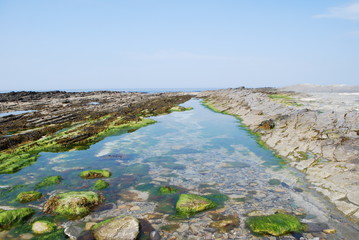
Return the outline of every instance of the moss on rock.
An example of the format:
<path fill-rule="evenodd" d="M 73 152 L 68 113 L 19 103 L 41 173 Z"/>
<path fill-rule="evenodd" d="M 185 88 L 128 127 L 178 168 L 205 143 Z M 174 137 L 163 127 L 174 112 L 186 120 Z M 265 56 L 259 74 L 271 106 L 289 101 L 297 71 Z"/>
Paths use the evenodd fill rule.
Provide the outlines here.
<path fill-rule="evenodd" d="M 97 180 L 94 185 L 93 188 L 93 189 L 97 190 L 101 190 L 107 188 L 109 185 L 110 184 L 105 181 L 100 179 L 101 180 Z"/>
<path fill-rule="evenodd" d="M 90 191 L 84 191 L 78 192 L 72 191 L 74 192 L 69 192 L 63 193 L 53 196 L 45 203 L 44 210 L 45 213 L 54 213 L 73 219 L 86 216 L 95 207 L 99 205 L 103 201 L 102 197 L 98 194 L 94 192 Z"/>
<path fill-rule="evenodd" d="M 44 179 L 34 187 L 37 189 L 53 185 L 58 184 L 64 179 L 60 176 L 51 176 L 49 177 L 48 177 Z"/>
<path fill-rule="evenodd" d="M 261 216 L 255 216 L 247 218 L 247 224 L 251 230 L 255 233 L 268 234 L 275 236 L 280 236 L 292 232 L 299 232 L 303 230 L 303 226 L 300 222 L 297 217 L 291 215 L 285 214 L 273 214 L 275 215 Z"/>
<path fill-rule="evenodd" d="M 169 111 L 170 112 L 179 112 L 188 111 L 193 109 L 193 107 L 186 107 L 188 108 L 181 106 L 174 106 L 176 107 L 172 107 Z"/>
<path fill-rule="evenodd" d="M 42 193 L 41 192 L 33 191 L 29 191 L 27 192 L 22 192 L 17 195 L 16 200 L 22 203 L 31 202 L 37 200 L 42 197 Z"/>
<path fill-rule="evenodd" d="M 191 215 L 217 206 L 214 202 L 204 197 L 198 195 L 192 194 L 181 194 L 176 204 L 176 209 L 179 214 L 187 215 Z"/>
<path fill-rule="evenodd" d="M 28 218 L 30 218 L 35 212 L 35 210 L 31 208 L 18 208 L 20 209 L 10 210 L 5 210 L 0 212 L 0 230 L 2 230 L 7 229 L 16 224 L 22 222 Z"/>
<path fill-rule="evenodd" d="M 172 194 L 177 192 L 179 190 L 175 188 L 170 186 L 163 186 L 159 188 L 160 193 L 163 194 Z"/>
<path fill-rule="evenodd" d="M 32 225 L 32 232 L 36 234 L 41 234 L 53 232 L 56 228 L 56 224 L 53 223 L 45 220 L 41 220 L 34 222 Z"/>
<path fill-rule="evenodd" d="M 111 176 L 111 172 L 107 170 L 88 170 L 80 173 L 80 177 L 88 179 L 99 178 L 107 178 Z"/>

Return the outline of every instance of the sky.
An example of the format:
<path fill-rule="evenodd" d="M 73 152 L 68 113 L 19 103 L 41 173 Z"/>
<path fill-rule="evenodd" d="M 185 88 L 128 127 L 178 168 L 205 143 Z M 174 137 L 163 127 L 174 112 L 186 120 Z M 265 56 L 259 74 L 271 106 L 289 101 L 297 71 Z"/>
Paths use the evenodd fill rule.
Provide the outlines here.
<path fill-rule="evenodd" d="M 94 89 L 151 88 L 223 88 L 244 86 L 249 87 L 278 87 L 304 83 L 329 85 L 336 84 L 359 85 L 359 1 L 335 0 L 302 0 L 298 1 L 278 0 L 94 0 L 30 0 L 0 0 L 0 91 L 35 90 Z"/>

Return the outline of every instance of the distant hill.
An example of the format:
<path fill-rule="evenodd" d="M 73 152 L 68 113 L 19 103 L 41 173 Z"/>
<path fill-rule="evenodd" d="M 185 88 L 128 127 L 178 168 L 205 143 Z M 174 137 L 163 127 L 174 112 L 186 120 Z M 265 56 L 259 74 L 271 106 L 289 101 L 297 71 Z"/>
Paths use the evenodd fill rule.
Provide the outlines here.
<path fill-rule="evenodd" d="M 297 84 L 299 85 L 294 85 L 281 88 L 280 89 L 280 90 L 287 91 L 306 92 L 330 92 L 341 93 L 350 92 L 348 93 L 355 92 L 359 92 L 359 85 L 324 85 L 306 84 Z"/>

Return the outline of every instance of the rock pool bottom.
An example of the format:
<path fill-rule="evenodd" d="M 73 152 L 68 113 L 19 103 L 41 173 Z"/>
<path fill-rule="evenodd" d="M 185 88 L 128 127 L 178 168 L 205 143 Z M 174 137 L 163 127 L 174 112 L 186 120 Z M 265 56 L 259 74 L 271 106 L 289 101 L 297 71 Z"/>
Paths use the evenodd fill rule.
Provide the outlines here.
<path fill-rule="evenodd" d="M 46 215 L 47 219 L 55 222 L 65 228 L 69 235 L 91 239 L 91 231 L 87 230 L 91 226 L 105 219 L 123 215 L 130 215 L 140 219 L 142 239 L 148 239 L 149 231 L 158 230 L 163 239 L 298 239 L 302 237 L 309 239 L 355 239 L 359 229 L 339 213 L 328 203 L 308 188 L 301 174 L 292 169 L 287 168 L 272 153 L 258 145 L 255 138 L 246 131 L 234 117 L 212 112 L 201 105 L 198 100 L 192 100 L 183 105 L 195 109 L 185 112 L 178 112 L 153 118 L 159 122 L 131 133 L 109 137 L 86 150 L 61 153 L 43 153 L 36 163 L 14 174 L 0 175 L 2 185 L 0 205 L 11 207 L 31 207 L 39 210 L 32 219 L 42 218 L 41 209 L 48 197 L 58 192 L 91 190 L 97 179 L 84 179 L 79 176 L 81 171 L 98 168 L 111 170 L 112 177 L 102 179 L 109 183 L 109 188 L 98 191 L 105 197 L 105 201 L 92 213 L 81 219 L 69 221 L 63 218 Z M 250 216 L 273 214 L 278 212 L 297 215 L 301 221 L 309 226 L 305 232 L 277 238 L 266 236 L 254 236 L 246 226 L 246 219 Z M 175 205 L 180 193 L 198 194 L 209 198 L 218 204 L 217 208 L 205 211 L 188 218 L 176 214 Z M 13 202 L 18 193 L 33 190 L 40 179 L 56 174 L 64 179 L 59 184 L 38 189 L 45 197 L 30 203 Z M 35 236 L 28 227 L 21 226 L 0 233 L 0 239 L 29 239 Z M 160 186 L 171 186 L 179 190 L 172 194 L 160 194 Z M 337 233 L 331 234 L 323 233 L 323 229 L 336 229 Z"/>

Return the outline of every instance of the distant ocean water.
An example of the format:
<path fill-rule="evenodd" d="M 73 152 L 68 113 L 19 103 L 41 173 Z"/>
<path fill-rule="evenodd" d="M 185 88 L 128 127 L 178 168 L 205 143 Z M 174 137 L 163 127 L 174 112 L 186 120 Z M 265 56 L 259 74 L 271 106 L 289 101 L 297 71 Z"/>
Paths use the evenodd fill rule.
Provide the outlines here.
<path fill-rule="evenodd" d="M 101 91 L 114 91 L 135 92 L 143 92 L 150 93 L 171 92 L 197 92 L 209 90 L 215 90 L 220 88 L 117 88 L 115 89 L 63 89 L 59 90 L 55 89 L 41 90 L 15 90 L 13 91 L 15 92 L 22 91 L 34 91 L 38 92 L 55 91 L 78 92 L 82 92 Z M 0 89 L 0 93 L 4 93 L 13 92 L 11 91 L 1 91 Z"/>

